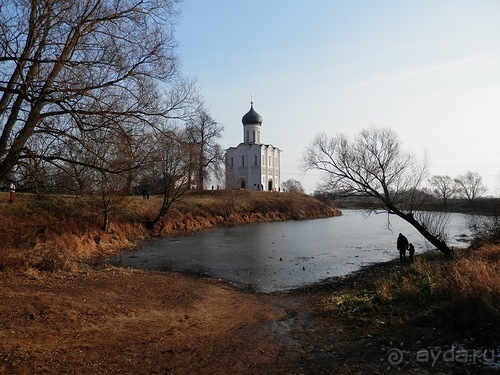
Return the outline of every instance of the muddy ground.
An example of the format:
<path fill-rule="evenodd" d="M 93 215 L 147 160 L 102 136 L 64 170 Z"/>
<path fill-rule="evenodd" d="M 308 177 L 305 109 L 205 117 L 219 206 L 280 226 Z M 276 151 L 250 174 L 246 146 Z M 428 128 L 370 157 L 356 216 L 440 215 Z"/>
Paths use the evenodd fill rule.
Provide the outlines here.
<path fill-rule="evenodd" d="M 5 374 L 361 374 L 405 373 L 409 374 L 490 373 L 494 367 L 470 360 L 461 362 L 439 359 L 433 363 L 417 357 L 418 349 L 434 347 L 437 352 L 458 341 L 476 350 L 474 332 L 451 333 L 429 326 L 424 328 L 395 326 L 387 322 L 362 323 L 320 312 L 316 307 L 325 296 L 369 281 L 373 275 L 388 272 L 399 264 L 389 263 L 327 284 L 292 292 L 276 294 L 258 294 L 237 289 L 219 280 L 187 275 L 108 267 L 89 268 L 75 272 L 42 273 L 35 271 L 20 273 L 0 273 L 0 373 Z"/>

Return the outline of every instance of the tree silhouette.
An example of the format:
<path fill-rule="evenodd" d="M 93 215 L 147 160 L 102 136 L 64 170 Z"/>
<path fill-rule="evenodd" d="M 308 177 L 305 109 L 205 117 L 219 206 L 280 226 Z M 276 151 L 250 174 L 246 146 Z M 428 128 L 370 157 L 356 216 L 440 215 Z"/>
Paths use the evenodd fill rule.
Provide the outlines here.
<path fill-rule="evenodd" d="M 167 118 L 189 116 L 196 91 L 192 81 L 183 79 L 178 69 L 173 30 L 177 15 L 175 0 L 134 1 L 128 0 L 48 0 L 22 1 L 6 0 L 1 2 L 0 26 L 0 180 L 4 179 L 17 167 L 22 167 L 22 159 L 43 159 L 55 166 L 65 167 L 70 163 L 82 164 L 82 160 L 76 161 L 64 152 L 68 144 L 84 146 L 87 134 L 106 128 L 126 134 L 130 126 L 138 133 L 147 127 L 155 128 L 158 123 Z"/>
<path fill-rule="evenodd" d="M 399 141 L 395 133 L 389 129 L 372 128 L 363 131 L 352 141 L 342 134 L 335 137 L 328 137 L 324 134 L 317 135 L 310 146 L 304 152 L 304 168 L 318 170 L 325 173 L 324 190 L 331 190 L 346 197 L 351 196 L 372 197 L 375 203 L 374 210 L 382 210 L 390 214 L 395 214 L 409 223 L 432 244 L 446 255 L 451 255 L 451 249 L 446 245 L 444 233 L 437 233 L 424 222 L 424 217 L 419 217 L 417 209 L 421 202 L 420 191 L 419 187 L 422 183 L 426 175 L 426 165 L 419 163 L 413 155 L 401 151 Z"/>
<path fill-rule="evenodd" d="M 482 177 L 478 173 L 469 171 L 466 173 L 456 178 L 455 181 L 457 183 L 459 192 L 464 198 L 468 199 L 471 204 L 478 198 L 482 196 L 487 190 L 482 181 Z"/>

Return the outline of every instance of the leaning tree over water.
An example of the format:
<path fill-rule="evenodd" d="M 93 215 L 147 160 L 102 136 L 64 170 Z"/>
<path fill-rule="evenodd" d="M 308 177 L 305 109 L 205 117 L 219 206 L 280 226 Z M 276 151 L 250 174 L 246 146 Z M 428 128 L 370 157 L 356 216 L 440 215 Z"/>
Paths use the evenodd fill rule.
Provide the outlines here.
<path fill-rule="evenodd" d="M 303 154 L 304 169 L 309 170 L 313 169 L 324 172 L 325 177 L 323 189 L 327 191 L 335 191 L 337 195 L 345 197 L 365 197 L 372 198 L 375 203 L 374 210 L 382 210 L 390 214 L 395 214 L 410 224 L 432 244 L 445 255 L 453 254 L 445 241 L 444 228 L 447 219 L 441 217 L 436 220 L 434 216 L 417 210 L 422 199 L 419 187 L 424 181 L 426 177 L 426 163 L 419 163 L 415 156 L 402 151 L 396 133 L 390 129 L 371 128 L 363 131 L 353 140 L 342 134 L 333 137 L 329 137 L 323 133 L 317 135 Z"/>

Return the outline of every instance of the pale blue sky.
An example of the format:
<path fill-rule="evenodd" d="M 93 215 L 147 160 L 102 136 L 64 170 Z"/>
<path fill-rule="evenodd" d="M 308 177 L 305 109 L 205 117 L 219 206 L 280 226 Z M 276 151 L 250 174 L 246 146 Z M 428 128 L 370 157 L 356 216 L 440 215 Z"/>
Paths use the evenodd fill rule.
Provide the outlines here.
<path fill-rule="evenodd" d="M 213 117 L 226 128 L 220 142 L 224 148 L 235 146 L 243 140 L 241 118 L 250 108 L 250 94 L 254 94 L 254 108 L 263 118 L 261 142 L 282 148 L 282 181 L 292 178 L 299 180 L 308 193 L 313 191 L 319 178 L 318 173 L 300 171 L 302 153 L 317 132 L 354 134 L 372 126 L 393 128 L 401 139 L 403 150 L 429 155 L 431 175 L 444 174 L 454 177 L 470 170 L 482 174 L 491 195 L 500 195 L 500 0 L 382 0 L 378 1 L 346 0 L 185 0 L 180 9 L 182 13 L 177 31 L 182 69 L 186 75 L 196 77 L 199 89 Z"/>

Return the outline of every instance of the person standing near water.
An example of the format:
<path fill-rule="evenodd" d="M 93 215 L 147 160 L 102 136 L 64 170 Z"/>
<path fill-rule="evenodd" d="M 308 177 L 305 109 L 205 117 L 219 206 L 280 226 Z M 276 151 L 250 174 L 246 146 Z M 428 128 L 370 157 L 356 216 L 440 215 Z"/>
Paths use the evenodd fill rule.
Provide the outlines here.
<path fill-rule="evenodd" d="M 414 258 L 415 250 L 414 246 L 411 242 L 409 245 L 409 258 L 410 262 L 413 262 Z"/>
<path fill-rule="evenodd" d="M 409 243 L 407 238 L 401 233 L 400 232 L 397 241 L 397 249 L 399 250 L 400 254 L 400 260 L 401 262 L 405 262 L 406 260 L 406 251 L 408 247 Z"/>

